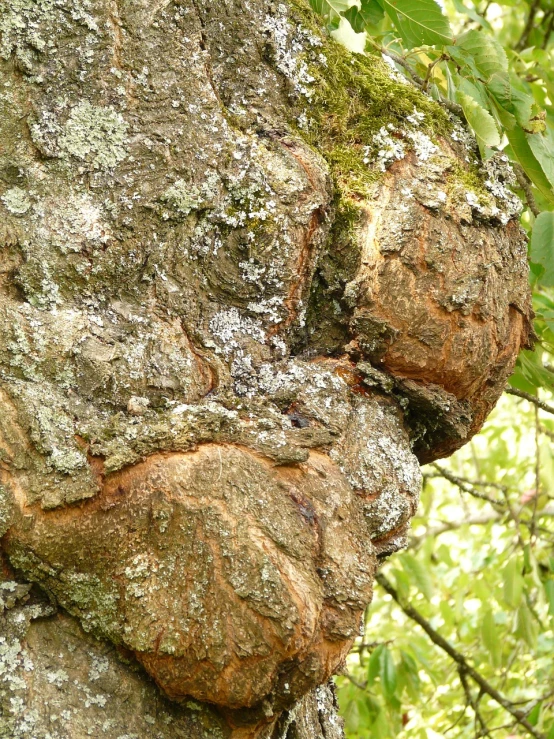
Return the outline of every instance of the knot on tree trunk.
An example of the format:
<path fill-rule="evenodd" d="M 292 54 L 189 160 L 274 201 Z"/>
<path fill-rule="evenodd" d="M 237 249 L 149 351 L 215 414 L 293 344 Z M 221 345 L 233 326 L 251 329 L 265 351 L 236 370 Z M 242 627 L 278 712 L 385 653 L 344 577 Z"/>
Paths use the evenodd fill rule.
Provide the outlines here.
<path fill-rule="evenodd" d="M 386 383 L 380 372 L 392 377 L 391 392 L 403 397 L 407 420 L 414 438 L 414 449 L 423 463 L 449 455 L 476 434 L 503 391 L 520 349 L 529 347 L 533 335 L 527 275 L 525 238 L 516 220 L 499 221 L 497 205 L 485 211 L 459 184 L 453 184 L 454 172 L 459 165 L 455 151 L 445 140 L 438 142 L 431 161 L 422 160 L 414 151 L 389 167 L 372 201 L 363 204 L 356 234 L 360 248 L 360 264 L 354 279 L 347 284 L 344 292 L 352 310 L 349 326 L 353 339 L 346 349 L 352 358 L 370 362 L 374 369 L 365 372 L 366 383 L 379 386 Z"/>

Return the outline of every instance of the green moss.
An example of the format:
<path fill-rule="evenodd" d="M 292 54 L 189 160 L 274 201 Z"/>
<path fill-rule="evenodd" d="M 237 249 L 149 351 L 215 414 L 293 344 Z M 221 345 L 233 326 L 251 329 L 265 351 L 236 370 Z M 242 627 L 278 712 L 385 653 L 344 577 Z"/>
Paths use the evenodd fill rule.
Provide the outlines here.
<path fill-rule="evenodd" d="M 457 192 L 462 191 L 465 193 L 472 192 L 481 203 L 486 205 L 490 204 L 492 200 L 491 195 L 484 185 L 483 178 L 476 165 L 469 165 L 465 168 L 457 161 L 453 160 L 445 186 L 452 196 Z"/>
<path fill-rule="evenodd" d="M 352 53 L 330 38 L 323 38 L 322 45 L 316 49 L 317 53 L 306 53 L 307 68 L 314 81 L 310 88 L 313 93 L 302 107 L 307 123 L 300 132 L 314 148 L 318 149 L 329 163 L 335 182 L 343 196 L 368 197 L 381 173 L 368 166 L 368 161 L 376 152 L 373 138 L 382 128 L 391 125 L 398 129 L 406 126 L 406 118 L 414 113 L 414 109 L 423 114 L 420 130 L 432 137 L 447 134 L 452 128 L 446 113 L 439 105 L 412 86 L 394 79 L 388 66 L 377 56 Z M 314 21 L 314 14 L 302 0 L 290 0 L 294 20 L 321 38 L 321 30 Z"/>

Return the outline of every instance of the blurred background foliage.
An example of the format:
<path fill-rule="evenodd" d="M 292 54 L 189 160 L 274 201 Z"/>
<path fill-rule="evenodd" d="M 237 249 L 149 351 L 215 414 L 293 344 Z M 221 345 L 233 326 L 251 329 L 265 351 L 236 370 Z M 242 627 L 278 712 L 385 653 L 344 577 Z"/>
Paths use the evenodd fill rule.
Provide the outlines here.
<path fill-rule="evenodd" d="M 449 460 L 423 467 L 424 485 L 418 517 L 414 519 L 409 549 L 394 556 L 384 565 L 375 588 L 374 602 L 367 611 L 364 632 L 348 659 L 346 675 L 337 677 L 339 700 L 348 738 L 421 739 L 492 737 L 554 737 L 554 416 L 524 399 L 505 395 L 479 435 Z M 414 620 L 413 609 L 431 631 L 430 635 Z M 485 683 L 483 688 L 465 667 L 475 670 Z M 490 693 L 497 692 L 506 704 L 502 706 Z M 448 653 L 440 639 L 445 640 L 455 656 Z"/>
<path fill-rule="evenodd" d="M 364 632 L 350 655 L 343 675 L 336 679 L 348 739 L 518 738 L 554 739 L 554 213 L 554 0 L 505 0 L 497 2 L 416 0 L 309 0 L 326 19 L 329 28 L 336 36 L 365 32 L 366 52 L 382 54 L 398 71 L 467 122 L 474 131 L 483 160 L 502 152 L 512 161 L 517 179 L 514 188 L 524 204 L 521 223 L 530 235 L 530 278 L 534 293 L 536 348 L 521 354 L 509 388 L 479 436 L 450 459 L 425 467 L 422 500 L 408 549 L 390 559 L 380 570 L 373 603 L 366 613 Z"/>

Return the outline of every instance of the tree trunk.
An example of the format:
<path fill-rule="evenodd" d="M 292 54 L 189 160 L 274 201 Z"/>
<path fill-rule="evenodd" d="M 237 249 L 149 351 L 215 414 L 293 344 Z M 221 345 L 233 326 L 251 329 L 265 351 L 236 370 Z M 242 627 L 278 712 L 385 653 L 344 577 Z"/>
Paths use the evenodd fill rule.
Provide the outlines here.
<path fill-rule="evenodd" d="M 0 12 L 0 530 L 4 579 L 0 587 L 0 736 L 53 738 L 231 737 L 235 739 L 337 739 L 343 735 L 330 678 L 342 665 L 357 634 L 379 561 L 401 548 L 420 493 L 419 463 L 450 454 L 478 430 L 503 389 L 520 347 L 529 344 L 530 316 L 525 243 L 517 221 L 519 203 L 509 190 L 511 173 L 501 157 L 482 164 L 470 135 L 430 99 L 411 87 L 379 59 L 351 54 L 323 34 L 304 0 L 63 0 L 3 0 Z"/>

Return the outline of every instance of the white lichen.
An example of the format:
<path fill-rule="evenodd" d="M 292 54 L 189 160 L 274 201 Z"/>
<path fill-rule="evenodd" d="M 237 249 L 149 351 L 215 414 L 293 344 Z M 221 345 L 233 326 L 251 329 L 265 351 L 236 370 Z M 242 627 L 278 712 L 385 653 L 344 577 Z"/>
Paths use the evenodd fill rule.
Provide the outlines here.
<path fill-rule="evenodd" d="M 110 106 L 96 106 L 87 101 L 82 101 L 73 107 L 60 135 L 58 142 L 61 151 L 89 163 L 96 169 L 113 168 L 128 156 L 127 146 L 128 142 L 127 133 L 128 125 L 120 113 Z"/>
<path fill-rule="evenodd" d="M 214 338 L 219 345 L 218 352 L 229 356 L 232 352 L 240 347 L 239 338 L 242 336 L 249 336 L 255 341 L 261 344 L 265 342 L 266 335 L 260 322 L 249 317 L 243 316 L 239 313 L 238 309 L 233 307 L 228 310 L 221 311 L 215 314 L 210 322 L 210 329 Z"/>
<path fill-rule="evenodd" d="M 396 135 L 396 130 L 393 124 L 388 124 L 388 127 L 382 126 L 378 133 L 373 136 L 372 145 L 364 147 L 364 163 L 368 164 L 373 160 L 379 170 L 384 172 L 394 162 L 403 159 L 406 155 L 406 149 L 404 144 L 400 138 Z M 376 149 L 376 155 L 372 154 Z"/>
<path fill-rule="evenodd" d="M 277 9 L 279 15 L 268 15 L 265 19 L 263 30 L 273 40 L 277 68 L 292 84 L 295 94 L 304 96 L 308 101 L 313 95 L 312 84 L 315 80 L 308 70 L 308 66 L 303 57 L 306 42 L 313 47 L 320 46 L 322 42 L 306 29 L 301 28 L 294 32 L 287 16 L 287 7 L 280 3 Z"/>
<path fill-rule="evenodd" d="M 32 205 L 32 203 L 27 192 L 21 188 L 17 187 L 13 187 L 5 192 L 1 199 L 10 213 L 19 216 L 23 215 L 28 212 Z"/>

